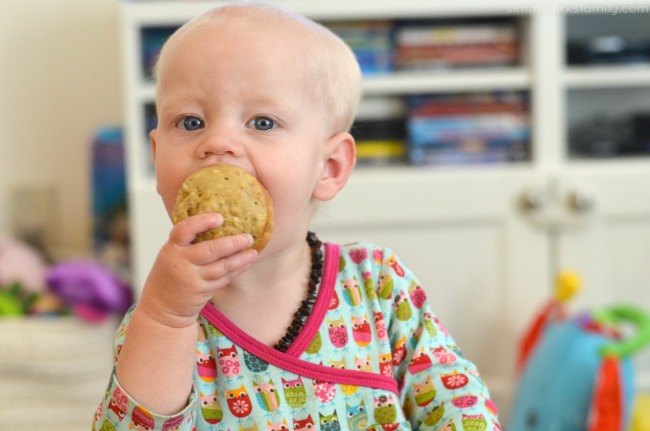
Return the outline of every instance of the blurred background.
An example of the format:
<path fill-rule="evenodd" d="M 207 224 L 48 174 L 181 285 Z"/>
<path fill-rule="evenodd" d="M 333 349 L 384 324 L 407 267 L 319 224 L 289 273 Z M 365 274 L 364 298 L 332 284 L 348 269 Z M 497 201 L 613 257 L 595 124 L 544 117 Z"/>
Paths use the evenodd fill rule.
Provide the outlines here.
<path fill-rule="evenodd" d="M 93 250 L 93 142 L 102 129 L 120 127 L 123 123 L 119 12 L 121 3 L 113 0 L 5 0 L 0 6 L 0 200 L 0 393 L 0 430 L 88 430 L 95 410 L 104 392 L 112 367 L 112 340 L 119 312 L 93 315 L 73 306 L 77 294 L 85 295 L 102 284 L 110 294 L 122 291 L 123 283 L 114 279 L 107 266 L 90 266 L 96 260 Z M 55 294 L 56 287 L 72 287 L 72 297 L 60 290 Z M 88 276 L 95 278 L 91 286 L 79 280 Z M 69 266 L 82 259 L 85 264 L 75 269 Z"/>
<path fill-rule="evenodd" d="M 37 208 L 48 225 L 46 229 L 51 245 L 64 254 L 88 252 L 91 241 L 90 144 L 99 127 L 123 124 L 119 22 L 120 1 L 110 0 L 62 0 L 54 2 L 35 0 L 6 0 L 2 4 L 0 45 L 3 58 L 0 67 L 0 149 L 0 228 L 3 233 L 21 229 L 22 217 L 15 214 L 16 207 L 23 208 L 19 195 L 43 192 L 47 205 Z"/>
<path fill-rule="evenodd" d="M 334 202 L 324 205 L 313 225 L 323 239 L 345 242 L 363 240 L 392 247 L 420 278 L 438 314 L 468 356 L 478 363 L 506 422 L 523 407 L 514 405 L 518 389 L 516 369 L 522 339 L 536 318 L 546 318 L 558 306 L 570 315 L 623 303 L 650 312 L 650 186 L 650 2 L 546 2 L 542 4 L 497 1 L 439 4 L 418 0 L 397 5 L 390 1 L 285 0 L 280 3 L 329 26 L 352 47 L 363 68 L 365 97 L 353 130 L 358 142 L 359 164 L 348 186 Z M 156 124 L 151 68 L 162 43 L 178 26 L 207 9 L 226 3 L 219 1 L 2 0 L 0 18 L 0 430 L 45 429 L 86 430 L 112 370 L 111 336 L 126 306 L 134 300 L 170 224 L 155 191 L 147 134 Z M 636 396 L 624 402 L 635 407 L 650 390 L 650 356 L 646 348 L 634 352 Z M 579 281 L 583 289 L 562 304 L 556 293 L 558 275 Z M 35 394 L 50 410 L 37 417 L 30 414 Z M 635 431 L 643 429 L 649 409 L 636 408 Z"/>

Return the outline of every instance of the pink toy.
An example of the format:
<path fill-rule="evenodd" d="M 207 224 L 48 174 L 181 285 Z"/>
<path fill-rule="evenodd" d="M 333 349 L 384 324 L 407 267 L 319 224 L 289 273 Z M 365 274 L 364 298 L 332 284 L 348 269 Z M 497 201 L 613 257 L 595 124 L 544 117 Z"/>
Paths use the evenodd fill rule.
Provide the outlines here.
<path fill-rule="evenodd" d="M 33 293 L 39 293 L 45 291 L 45 276 L 47 269 L 46 263 L 40 254 L 28 244 L 12 238 L 7 237 L 5 238 L 0 238 L 0 286 L 7 285 L 18 282 L 25 291 Z"/>

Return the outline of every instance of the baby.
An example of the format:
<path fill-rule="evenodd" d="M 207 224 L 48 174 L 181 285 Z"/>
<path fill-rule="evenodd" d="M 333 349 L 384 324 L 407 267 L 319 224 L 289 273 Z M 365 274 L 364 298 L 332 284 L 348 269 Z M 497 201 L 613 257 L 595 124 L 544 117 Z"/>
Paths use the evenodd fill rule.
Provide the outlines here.
<path fill-rule="evenodd" d="M 268 189 L 274 206 L 275 225 L 271 240 L 260 254 L 250 248 L 253 239 L 247 233 L 194 243 L 195 235 L 224 223 L 221 214 L 194 215 L 175 225 L 153 264 L 138 304 L 127 313 L 115 339 L 116 366 L 94 420 L 93 430 L 309 430 L 488 430 L 499 429 L 496 408 L 474 365 L 464 357 L 432 312 L 424 291 L 410 271 L 389 249 L 364 243 L 343 246 L 322 242 L 308 230 L 319 202 L 332 199 L 344 186 L 355 164 L 355 142 L 349 132 L 360 98 L 361 74 L 353 53 L 336 35 L 314 22 L 269 5 L 227 5 L 200 16 L 177 31 L 164 46 L 156 69 L 158 126 L 151 133 L 158 191 L 170 216 L 181 184 L 189 175 L 206 166 L 228 163 L 248 170 Z"/>

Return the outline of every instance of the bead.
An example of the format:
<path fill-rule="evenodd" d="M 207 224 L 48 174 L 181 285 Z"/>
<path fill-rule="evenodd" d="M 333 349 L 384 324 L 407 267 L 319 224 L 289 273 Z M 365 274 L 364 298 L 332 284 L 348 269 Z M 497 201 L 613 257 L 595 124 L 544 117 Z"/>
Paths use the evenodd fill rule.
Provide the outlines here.
<path fill-rule="evenodd" d="M 302 301 L 300 307 L 294 314 L 293 319 L 285 334 L 273 348 L 283 352 L 287 350 L 298 335 L 307 322 L 317 298 L 318 294 L 318 285 L 322 277 L 323 266 L 323 258 L 322 243 L 318 238 L 314 232 L 308 232 L 306 239 L 311 251 L 311 266 L 308 287 L 307 298 Z"/>

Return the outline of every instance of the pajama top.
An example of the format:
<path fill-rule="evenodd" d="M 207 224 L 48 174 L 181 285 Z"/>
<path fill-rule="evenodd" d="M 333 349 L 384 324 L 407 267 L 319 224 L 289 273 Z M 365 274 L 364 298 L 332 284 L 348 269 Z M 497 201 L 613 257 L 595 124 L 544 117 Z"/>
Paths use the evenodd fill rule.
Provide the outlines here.
<path fill-rule="evenodd" d="M 453 340 L 432 312 L 424 290 L 409 270 L 389 249 L 361 243 L 340 246 L 325 242 L 324 269 L 317 300 L 305 327 L 284 354 L 256 340 L 238 328 L 210 303 L 200 313 L 193 387 L 187 407 L 181 413 L 171 416 L 159 416 L 140 405 L 121 388 L 113 372 L 107 390 L 93 420 L 93 431 L 125 430 L 200 431 L 208 430 L 251 431 L 366 431 L 402 431 L 412 429 L 458 431 L 500 430 L 496 408 L 473 363 L 464 358 Z M 116 334 L 115 351 L 117 355 L 128 327 L 130 311 L 125 317 Z"/>

